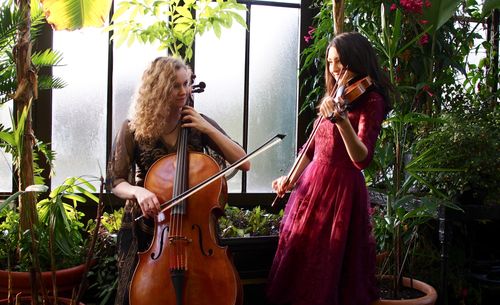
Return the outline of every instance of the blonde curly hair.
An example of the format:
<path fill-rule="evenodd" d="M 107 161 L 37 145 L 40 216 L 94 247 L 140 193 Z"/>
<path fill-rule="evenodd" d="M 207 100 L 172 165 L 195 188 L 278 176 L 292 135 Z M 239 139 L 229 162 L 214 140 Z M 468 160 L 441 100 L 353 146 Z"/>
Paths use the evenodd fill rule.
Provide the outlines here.
<path fill-rule="evenodd" d="M 151 144 L 159 138 L 164 131 L 166 126 L 166 119 L 170 113 L 171 93 L 177 78 L 176 72 L 181 69 L 185 69 L 188 73 L 189 80 L 191 77 L 191 70 L 182 59 L 171 57 L 157 57 L 149 66 L 143 74 L 141 83 L 135 94 L 135 97 L 130 109 L 130 127 L 138 141 Z"/>

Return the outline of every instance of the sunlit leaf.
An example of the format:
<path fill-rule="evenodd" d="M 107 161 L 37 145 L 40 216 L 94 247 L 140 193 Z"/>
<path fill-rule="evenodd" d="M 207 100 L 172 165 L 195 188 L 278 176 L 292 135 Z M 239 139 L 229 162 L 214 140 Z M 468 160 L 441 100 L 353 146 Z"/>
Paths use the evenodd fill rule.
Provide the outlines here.
<path fill-rule="evenodd" d="M 48 23 L 56 30 L 74 30 L 86 27 L 98 27 L 102 26 L 107 22 L 112 2 L 112 0 L 40 0 L 43 6 L 43 10 Z"/>

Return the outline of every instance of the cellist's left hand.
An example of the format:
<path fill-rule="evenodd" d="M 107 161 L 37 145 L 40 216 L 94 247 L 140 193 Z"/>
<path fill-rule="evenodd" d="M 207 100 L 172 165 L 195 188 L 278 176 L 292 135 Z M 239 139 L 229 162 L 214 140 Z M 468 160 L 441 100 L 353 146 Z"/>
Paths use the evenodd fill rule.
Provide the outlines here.
<path fill-rule="evenodd" d="M 203 118 L 193 107 L 189 106 L 184 106 L 181 112 L 182 116 L 182 122 L 181 126 L 183 127 L 194 128 L 198 130 L 203 133 L 208 134 L 208 132 L 215 128 Z"/>

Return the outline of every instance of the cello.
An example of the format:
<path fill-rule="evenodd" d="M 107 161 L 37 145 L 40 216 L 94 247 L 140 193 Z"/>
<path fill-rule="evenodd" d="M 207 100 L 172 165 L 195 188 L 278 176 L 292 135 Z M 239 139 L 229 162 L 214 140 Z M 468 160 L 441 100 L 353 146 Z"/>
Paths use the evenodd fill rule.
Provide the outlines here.
<path fill-rule="evenodd" d="M 154 235 L 149 249 L 138 254 L 138 263 L 131 281 L 129 291 L 130 305 L 139 305 L 143 304 L 154 305 L 242 305 L 242 288 L 240 280 L 226 247 L 218 246 L 216 239 L 216 231 L 217 217 L 223 214 L 220 197 L 226 194 L 224 178 L 220 178 L 167 211 L 161 211 L 155 218 Z M 176 153 L 162 157 L 153 164 L 146 175 L 144 186 L 155 194 L 161 202 L 174 198 L 220 171 L 218 163 L 211 157 L 200 152 L 188 151 L 188 128 L 181 128 Z M 204 84 L 196 85 L 188 98 L 188 105 L 193 106 L 193 92 L 203 92 Z"/>

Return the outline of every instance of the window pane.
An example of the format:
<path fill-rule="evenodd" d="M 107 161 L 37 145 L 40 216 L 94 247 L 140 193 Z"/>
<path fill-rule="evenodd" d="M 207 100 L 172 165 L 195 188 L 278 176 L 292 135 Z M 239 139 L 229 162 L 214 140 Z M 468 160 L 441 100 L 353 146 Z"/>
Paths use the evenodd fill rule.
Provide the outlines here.
<path fill-rule="evenodd" d="M 283 142 L 267 151 L 252 161 L 252 168 L 248 176 L 248 192 L 270 192 L 272 180 L 287 173 L 294 159 L 296 148 L 296 140 L 297 97 L 298 93 L 297 84 L 299 40 L 299 9 L 253 6 L 251 22 L 249 100 L 249 150 L 253 150 L 275 134 L 282 133 L 287 135 Z M 273 20 L 273 26 L 269 26 L 269 20 Z"/>
<path fill-rule="evenodd" d="M 243 104 L 244 84 L 245 38 L 246 30 L 240 25 L 235 22 L 230 29 L 223 29 L 219 40 L 211 31 L 196 39 L 195 62 L 195 71 L 196 76 L 195 83 L 202 81 L 206 83 L 207 87 L 203 93 L 195 94 L 194 99 L 196 109 L 215 120 L 226 132 L 231 138 L 241 144 L 243 143 Z M 234 176 L 228 182 L 228 192 L 241 192 L 241 172 Z"/>
<path fill-rule="evenodd" d="M 3 149 L 0 149 L 0 192 L 12 192 L 12 159 L 11 154 L 7 154 Z M 12 102 L 5 103 L 7 104 L 0 105 L 0 124 L 7 128 L 11 128 L 12 124 L 11 123 L 11 119 L 10 114 L 12 110 Z"/>
<path fill-rule="evenodd" d="M 158 51 L 156 46 L 150 45 L 135 44 L 129 47 L 124 44 L 119 47 L 114 49 L 113 80 L 113 114 L 112 131 L 113 137 L 117 133 L 123 122 L 128 116 L 128 110 L 133 98 L 134 93 L 138 86 L 144 71 L 153 60 L 157 57 L 166 55 L 166 51 Z"/>
<path fill-rule="evenodd" d="M 55 168 L 56 174 L 52 181 L 53 186 L 60 184 L 64 179 L 70 176 L 90 175 L 98 177 L 105 172 L 106 124 L 107 72 L 108 34 L 101 29 L 88 29 L 70 32 L 64 31 L 54 31 L 53 49 L 62 51 L 65 65 L 53 69 L 54 75 L 61 77 L 68 83 L 67 87 L 53 91 L 53 110 L 52 147 L 56 153 Z"/>

